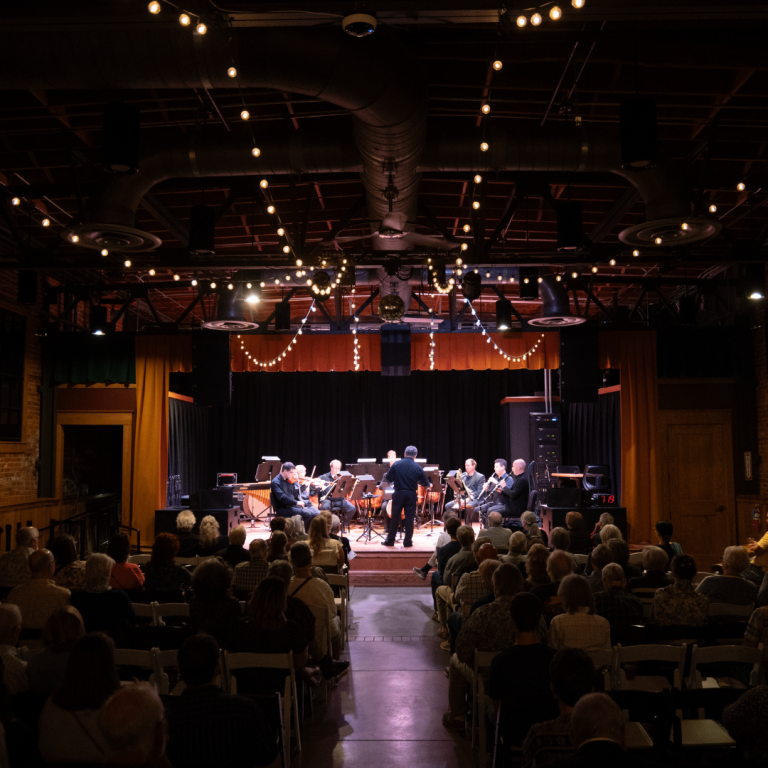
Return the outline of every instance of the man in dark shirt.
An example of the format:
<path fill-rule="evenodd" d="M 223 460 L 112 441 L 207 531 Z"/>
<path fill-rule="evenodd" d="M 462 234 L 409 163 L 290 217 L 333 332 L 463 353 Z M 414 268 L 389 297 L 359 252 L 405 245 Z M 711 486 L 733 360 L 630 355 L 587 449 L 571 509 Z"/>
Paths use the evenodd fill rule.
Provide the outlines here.
<path fill-rule="evenodd" d="M 246 697 L 225 694 L 214 680 L 220 672 L 218 643 L 209 635 L 199 634 L 185 640 L 178 653 L 178 662 L 181 675 L 187 686 L 180 696 L 166 706 L 169 737 L 167 751 L 168 758 L 173 765 L 188 768 L 226 766 L 230 768 L 279 765 L 276 734 L 265 718 L 258 704 Z M 244 738 L 242 732 L 242 723 L 248 723 L 248 736 Z"/>
<path fill-rule="evenodd" d="M 461 474 L 461 479 L 467 494 L 461 501 L 455 500 L 445 505 L 445 510 L 448 511 L 452 510 L 458 513 L 461 509 L 465 509 L 465 524 L 470 526 L 474 515 L 474 511 L 479 505 L 477 501 L 480 495 L 486 479 L 484 475 L 476 471 L 477 462 L 472 458 L 465 460 L 465 472 Z"/>
<path fill-rule="evenodd" d="M 220 557 L 228 563 L 233 569 L 239 564 L 250 560 L 250 556 L 249 551 L 244 548 L 246 537 L 246 532 L 244 526 L 238 525 L 230 530 L 228 535 L 229 541 L 229 545 L 216 553 L 216 556 Z"/>
<path fill-rule="evenodd" d="M 339 515 L 342 520 L 344 525 L 348 525 L 356 510 L 355 506 L 350 502 L 345 499 L 338 500 L 330 498 L 333 491 L 327 487 L 319 492 L 320 510 L 331 510 Z M 334 483 L 337 479 L 341 470 L 342 465 L 340 461 L 335 459 L 330 464 L 330 471 L 320 476 L 318 479 L 329 484 Z"/>
<path fill-rule="evenodd" d="M 526 473 L 527 465 L 523 459 L 518 459 L 513 462 L 512 469 L 512 483 L 500 491 L 504 497 L 508 512 L 507 517 L 518 518 L 527 510 L 529 492 L 529 485 Z"/>
<path fill-rule="evenodd" d="M 510 601 L 510 613 L 516 629 L 514 646 L 496 655 L 490 667 L 490 685 L 489 694 L 497 710 L 502 707 L 500 727 L 505 745 L 521 746 L 532 725 L 553 719 L 558 715 L 558 708 L 550 687 L 550 664 L 555 654 L 554 650 L 542 644 L 536 630 L 542 617 L 542 603 L 536 596 L 529 593 L 518 593 Z"/>
<path fill-rule="evenodd" d="M 307 508 L 304 502 L 300 500 L 298 483 L 289 482 L 295 475 L 295 465 L 290 462 L 286 462 L 282 465 L 280 474 L 272 480 L 270 489 L 271 495 L 271 502 L 275 516 L 288 517 L 301 516 L 307 531 L 313 518 L 319 513 L 313 508 Z"/>
<path fill-rule="evenodd" d="M 392 521 L 398 521 L 403 510 L 405 514 L 405 533 L 403 546 L 407 548 L 414 546 L 412 541 L 417 500 L 417 486 L 421 485 L 426 488 L 431 488 L 431 484 L 421 467 L 414 461 L 418 453 L 415 446 L 408 446 L 405 451 L 403 459 L 394 463 L 386 474 L 385 479 L 394 485 L 394 492 L 390 508 L 390 517 Z M 393 548 L 397 531 L 397 525 L 393 524 L 389 526 L 387 538 L 381 545 Z"/>

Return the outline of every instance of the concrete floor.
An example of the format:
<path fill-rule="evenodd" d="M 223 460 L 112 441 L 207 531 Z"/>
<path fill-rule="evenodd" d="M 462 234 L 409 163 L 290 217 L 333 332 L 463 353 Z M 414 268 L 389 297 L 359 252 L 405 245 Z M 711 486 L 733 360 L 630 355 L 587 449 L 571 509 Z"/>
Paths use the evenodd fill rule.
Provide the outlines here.
<path fill-rule="evenodd" d="M 437 632 L 439 625 L 431 620 L 432 606 L 430 589 L 352 587 L 350 643 L 342 658 L 351 659 L 351 667 L 336 689 L 330 691 L 329 701 L 315 704 L 314 715 L 306 722 L 302 738 L 302 752 L 293 754 L 291 768 L 334 768 L 369 765 L 379 768 L 404 768 L 411 765 L 420 768 L 477 768 L 479 763 L 467 740 L 443 728 L 442 715 L 447 709 L 448 682 L 443 671 L 449 660 L 449 654 L 441 650 Z"/>

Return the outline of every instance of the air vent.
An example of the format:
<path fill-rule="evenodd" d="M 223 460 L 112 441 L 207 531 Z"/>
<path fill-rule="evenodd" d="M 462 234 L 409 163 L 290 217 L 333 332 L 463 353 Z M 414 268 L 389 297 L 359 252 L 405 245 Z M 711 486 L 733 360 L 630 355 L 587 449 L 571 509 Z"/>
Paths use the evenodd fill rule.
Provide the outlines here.
<path fill-rule="evenodd" d="M 646 247 L 672 246 L 683 245 L 710 239 L 722 229 L 721 223 L 717 220 L 698 218 L 671 218 L 642 223 L 626 229 L 619 233 L 619 239 L 627 245 Z M 661 243 L 655 242 L 661 237 Z"/>
<path fill-rule="evenodd" d="M 62 231 L 62 237 L 69 242 L 72 234 L 76 234 L 79 238 L 77 245 L 87 248 L 100 250 L 106 249 L 112 252 L 125 253 L 148 251 L 153 250 L 161 245 L 162 241 L 156 236 L 142 230 L 124 226 L 111 224 L 88 223 L 71 227 Z"/>

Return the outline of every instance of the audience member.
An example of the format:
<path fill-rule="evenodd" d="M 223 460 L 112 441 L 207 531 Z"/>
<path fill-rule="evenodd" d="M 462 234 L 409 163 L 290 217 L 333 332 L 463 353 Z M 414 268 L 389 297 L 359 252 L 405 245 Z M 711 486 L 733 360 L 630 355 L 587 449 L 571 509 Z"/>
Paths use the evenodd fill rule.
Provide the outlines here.
<path fill-rule="evenodd" d="M 287 536 L 283 531 L 277 530 L 272 533 L 272 535 L 268 541 L 267 563 L 271 563 L 279 559 L 288 560 L 287 547 Z"/>
<path fill-rule="evenodd" d="M 313 644 L 315 637 L 315 617 L 310 608 L 298 598 L 289 595 L 287 598 L 286 619 L 295 622 L 301 629 L 306 641 L 309 646 Z M 293 566 L 287 560 L 276 560 L 268 566 L 268 576 L 279 578 L 285 585 L 287 591 L 294 574 Z"/>
<path fill-rule="evenodd" d="M 586 578 L 579 575 L 572 574 L 565 577 L 561 582 L 558 594 L 561 598 L 565 613 L 554 617 L 549 627 L 549 645 L 556 650 L 564 648 L 579 648 L 585 651 L 611 649 L 610 626 L 607 620 L 595 614 L 595 596 Z"/>
<path fill-rule="evenodd" d="M 224 560 L 233 570 L 238 564 L 249 561 L 249 553 L 244 547 L 246 536 L 246 530 L 241 524 L 232 528 L 229 532 L 229 542 L 228 546 L 218 551 L 216 555 Z"/>
<path fill-rule="evenodd" d="M 39 532 L 34 527 L 22 527 L 16 531 L 16 548 L 0 557 L 0 588 L 12 588 L 27 582 L 30 577 L 30 573 L 28 565 L 28 560 L 33 551 L 38 550 L 39 540 Z"/>
<path fill-rule="evenodd" d="M 58 536 L 50 542 L 50 549 L 55 561 L 55 569 L 53 578 L 55 585 L 68 589 L 82 589 L 85 581 L 85 561 L 79 559 L 74 538 L 66 533 Z"/>
<path fill-rule="evenodd" d="M 763 661 L 764 667 L 768 661 L 768 607 L 763 607 L 755 609 L 751 616 L 744 636 L 743 643 L 744 647 L 756 648 L 762 643 L 764 647 Z"/>
<path fill-rule="evenodd" d="M 514 645 L 498 654 L 493 660 L 490 667 L 490 686 L 488 693 L 497 711 L 501 708 L 499 729 L 506 746 L 521 746 L 533 724 L 545 722 L 557 716 L 557 706 L 550 687 L 550 668 L 555 652 L 541 642 L 536 630 L 542 618 L 542 603 L 533 593 L 520 593 L 512 598 L 509 608 L 512 620 L 516 629 Z"/>
<path fill-rule="evenodd" d="M 670 564 L 672 560 L 676 555 L 683 555 L 682 546 L 678 543 L 669 541 L 673 534 L 673 524 L 667 521 L 658 521 L 655 526 L 657 537 L 659 547 L 664 550 L 668 557 Z"/>
<path fill-rule="evenodd" d="M 351 544 L 348 538 L 341 535 L 341 522 L 339 516 L 334 514 L 332 516 L 332 520 L 330 532 L 330 538 L 341 543 L 344 556 L 344 564 L 348 566 L 349 564 L 349 555 L 351 551 Z"/>
<path fill-rule="evenodd" d="M 55 610 L 47 620 L 42 637 L 43 649 L 30 658 L 26 670 L 29 683 L 29 690 L 46 699 L 57 691 L 64 678 L 65 671 L 74 645 L 85 633 L 82 617 L 77 609 L 70 605 Z"/>
<path fill-rule="evenodd" d="M 549 601 L 557 597 L 560 583 L 568 575 L 574 572 L 574 559 L 567 551 L 557 549 L 547 557 L 546 569 L 549 579 L 548 583 L 533 586 L 529 591 L 540 599 L 544 608 L 545 617 L 551 618 L 551 614 L 546 607 Z M 555 538 L 553 529 L 553 539 Z"/>
<path fill-rule="evenodd" d="M 183 509 L 177 516 L 176 520 L 177 536 L 179 540 L 179 549 L 178 556 L 186 558 L 198 556 L 199 552 L 199 546 L 200 538 L 198 534 L 191 532 L 197 522 L 194 512 L 188 509 Z"/>
<path fill-rule="evenodd" d="M 145 581 L 145 575 L 137 564 L 127 562 L 130 555 L 130 539 L 125 533 L 118 533 L 109 538 L 107 553 L 114 561 L 109 585 L 113 589 L 117 589 L 132 593 L 142 589 Z"/>
<path fill-rule="evenodd" d="M 499 512 L 490 512 L 487 519 L 488 528 L 483 531 L 483 535 L 495 546 L 497 550 L 508 550 L 509 546 L 509 540 L 513 534 L 510 529 L 502 527 L 503 518 Z"/>
<path fill-rule="evenodd" d="M 287 546 L 288 550 L 298 539 L 296 537 L 296 530 L 295 523 L 293 518 L 284 518 L 285 524 L 283 531 L 286 535 L 287 541 Z"/>
<path fill-rule="evenodd" d="M 715 604 L 722 604 L 746 606 L 755 604 L 758 591 L 756 585 L 742 576 L 749 566 L 749 556 L 743 546 L 731 546 L 724 549 L 723 560 L 723 575 L 715 575 L 705 578 L 696 589 L 698 593 L 707 596 L 710 605 Z"/>
<path fill-rule="evenodd" d="M 527 558 L 525 562 L 525 567 L 527 574 L 527 578 L 524 584 L 524 588 L 527 592 L 537 586 L 546 585 L 550 584 L 551 580 L 547 572 L 547 564 L 550 554 L 547 548 L 542 544 L 536 544 L 527 552 Z"/>
<path fill-rule="evenodd" d="M 549 541 L 549 548 L 552 550 L 561 550 L 565 552 L 570 552 L 571 537 L 569 531 L 561 527 L 557 527 L 551 530 Z"/>
<path fill-rule="evenodd" d="M 592 551 L 591 558 L 592 573 L 586 578 L 594 594 L 596 594 L 604 589 L 602 577 L 602 569 L 609 564 L 613 562 L 613 552 L 606 544 L 600 544 Z"/>
<path fill-rule="evenodd" d="M 204 632 L 214 637 L 222 648 L 226 648 L 232 635 L 240 621 L 242 614 L 239 601 L 229 593 L 231 582 L 231 573 L 225 562 L 217 557 L 203 562 L 193 571 L 191 582 L 193 594 L 189 601 L 189 610 L 190 624 L 194 632 Z"/>
<path fill-rule="evenodd" d="M 594 597 L 596 613 L 609 621 L 613 634 L 625 627 L 636 624 L 641 624 L 643 620 L 643 605 L 641 601 L 626 590 L 626 581 L 623 569 L 616 563 L 610 563 L 603 568 L 602 572 L 604 591 L 597 593 Z"/>
<path fill-rule="evenodd" d="M 545 531 L 539 529 L 535 513 L 531 511 L 527 511 L 522 514 L 520 519 L 527 541 L 526 547 L 529 552 L 533 546 L 537 543 L 547 547 L 548 543 L 547 535 Z"/>
<path fill-rule="evenodd" d="M 746 691 L 734 702 L 726 706 L 722 713 L 722 723 L 728 733 L 736 742 L 744 765 L 758 765 L 765 760 L 768 753 L 768 729 L 764 726 L 768 720 L 768 685 L 760 684 Z"/>
<path fill-rule="evenodd" d="M 269 523 L 270 531 L 273 535 L 275 531 L 285 532 L 286 526 L 286 518 L 281 516 L 277 516 L 272 518 Z"/>
<path fill-rule="evenodd" d="M 175 563 L 175 558 L 179 551 L 179 539 L 173 534 L 163 532 L 157 535 L 153 544 L 151 558 L 145 567 L 145 590 L 150 594 L 151 598 L 163 602 L 171 602 L 181 600 L 181 594 L 189 587 L 191 578 L 188 570 Z"/>
<path fill-rule="evenodd" d="M 85 590 L 72 594 L 71 603 L 80 611 L 87 632 L 105 632 L 120 646 L 127 629 L 136 622 L 135 612 L 129 596 L 123 590 L 113 590 L 109 587 L 114 561 L 108 555 L 96 553 L 90 556 L 86 562 L 86 577 Z"/>
<path fill-rule="evenodd" d="M 706 596 L 696 592 L 692 585 L 692 580 L 698 570 L 693 558 L 686 555 L 677 555 L 672 559 L 671 566 L 674 583 L 658 590 L 655 594 L 648 623 L 664 626 L 670 625 L 681 626 L 706 626 L 708 622 L 708 610 L 709 602 Z"/>
<path fill-rule="evenodd" d="M 46 549 L 40 549 L 32 553 L 29 558 L 30 579 L 25 584 L 18 586 L 11 590 L 6 600 L 7 603 L 17 605 L 21 611 L 23 622 L 22 629 L 31 629 L 42 630 L 49 616 L 58 608 L 70 603 L 70 590 L 57 586 L 53 580 L 55 561 L 52 553 Z"/>
<path fill-rule="evenodd" d="M 591 537 L 586 529 L 583 515 L 579 512 L 575 511 L 569 511 L 566 515 L 565 520 L 566 526 L 570 534 L 570 545 L 568 549 L 572 554 L 584 554 L 588 555 L 592 550 Z"/>
<path fill-rule="evenodd" d="M 308 541 L 308 535 L 306 532 L 303 518 L 299 515 L 294 515 L 291 519 L 294 525 L 294 529 L 292 537 L 292 541 Z"/>
<path fill-rule="evenodd" d="M 601 543 L 607 544 L 610 540 L 614 539 L 623 540 L 623 536 L 620 529 L 612 523 L 601 526 L 600 533 L 600 537 Z"/>
<path fill-rule="evenodd" d="M 592 692 L 595 678 L 595 667 L 590 657 L 581 649 L 565 648 L 556 653 L 550 664 L 549 671 L 552 691 L 558 704 L 559 716 L 552 720 L 533 724 L 523 744 L 523 763 L 527 765 L 535 761 L 537 765 L 544 765 L 573 750 L 569 735 L 572 709 L 581 697 Z"/>
<path fill-rule="evenodd" d="M 206 515 L 200 523 L 199 530 L 199 536 L 198 555 L 204 557 L 215 556 L 218 551 L 228 545 L 228 541 L 227 537 L 220 534 L 220 527 L 217 519 L 212 515 Z"/>
<path fill-rule="evenodd" d="M 483 561 L 478 568 L 478 572 L 483 582 L 486 591 L 486 595 L 473 602 L 470 608 L 470 616 L 476 610 L 484 605 L 487 605 L 493 602 L 495 598 L 493 588 L 493 575 L 498 567 L 503 563 L 498 560 L 493 559 Z M 461 617 L 461 613 L 457 614 Z"/>
<path fill-rule="evenodd" d="M 643 564 L 645 571 L 641 576 L 629 579 L 627 585 L 628 591 L 655 589 L 671 585 L 671 577 L 667 574 L 668 558 L 664 550 L 656 546 L 646 546 L 643 550 Z"/>
<path fill-rule="evenodd" d="M 312 552 L 312 563 L 317 566 L 335 566 L 340 570 L 344 564 L 344 556 L 343 547 L 340 541 L 330 538 L 328 520 L 330 513 L 322 512 L 315 517 L 310 524 L 308 543 Z"/>
<path fill-rule="evenodd" d="M 461 525 L 457 531 L 457 539 L 461 549 L 447 561 L 442 576 L 443 584 L 450 587 L 454 576 L 460 578 L 463 574 L 477 569 L 477 565 L 472 547 L 475 539 L 473 528 L 471 526 Z"/>
<path fill-rule="evenodd" d="M 186 685 L 180 696 L 174 696 L 167 706 L 168 739 L 167 755 L 172 765 L 187 768 L 208 768 L 214 766 L 270 766 L 273 762 L 276 768 L 280 762 L 274 733 L 268 724 L 258 704 L 248 697 L 225 694 L 216 680 L 221 675 L 219 646 L 214 638 L 206 634 L 198 634 L 184 641 L 178 653 L 179 674 Z M 245 722 L 248 728 L 247 738 L 243 738 L 242 728 Z"/>
<path fill-rule="evenodd" d="M 615 521 L 612 515 L 607 512 L 602 512 L 591 535 L 592 543 L 594 547 L 602 543 L 601 533 L 603 528 L 608 525 L 613 525 Z"/>
<path fill-rule="evenodd" d="M 241 563 L 234 568 L 233 585 L 237 599 L 246 599 L 267 575 L 269 564 L 266 559 L 267 551 L 267 542 L 262 539 L 253 539 L 249 546 L 249 561 Z"/>
<path fill-rule="evenodd" d="M 430 585 L 435 606 L 435 612 L 432 618 L 437 621 L 436 600 L 436 591 L 439 586 L 443 585 L 443 575 L 447 564 L 450 559 L 461 550 L 462 546 L 457 539 L 458 529 L 462 526 L 457 517 L 451 517 L 445 523 L 445 532 L 449 538 L 447 542 L 440 546 L 437 550 L 436 562 L 437 568 L 436 572 L 432 574 Z"/>
<path fill-rule="evenodd" d="M 526 550 L 527 540 L 525 535 L 522 531 L 518 530 L 513 532 L 510 538 L 508 546 L 508 554 L 501 558 L 502 562 L 517 566 L 526 578 L 526 568 L 525 564 L 527 560 Z"/>
<path fill-rule="evenodd" d="M 165 755 L 168 733 L 163 705 L 154 687 L 146 683 L 133 683 L 118 690 L 106 701 L 99 714 L 98 722 L 106 747 L 106 767 L 125 766 L 160 768 L 172 768 Z"/>
<path fill-rule="evenodd" d="M 9 604 L 1 604 L 0 609 L 0 657 L 3 667 L 3 681 L 9 695 L 13 696 L 28 690 L 27 663 L 19 657 L 17 647 L 22 626 L 22 615 L 18 606 Z"/>
<path fill-rule="evenodd" d="M 629 545 L 621 539 L 613 538 L 606 542 L 613 555 L 613 562 L 623 568 L 626 579 L 641 577 L 642 573 L 642 569 L 629 563 L 630 555 Z"/>
<path fill-rule="evenodd" d="M 113 641 L 101 632 L 80 637 L 72 649 L 62 683 L 57 691 L 46 703 L 41 715 L 38 728 L 40 753 L 46 762 L 69 763 L 103 763 L 105 759 L 106 743 L 98 722 L 99 711 L 103 704 L 120 686 L 115 666 Z"/>

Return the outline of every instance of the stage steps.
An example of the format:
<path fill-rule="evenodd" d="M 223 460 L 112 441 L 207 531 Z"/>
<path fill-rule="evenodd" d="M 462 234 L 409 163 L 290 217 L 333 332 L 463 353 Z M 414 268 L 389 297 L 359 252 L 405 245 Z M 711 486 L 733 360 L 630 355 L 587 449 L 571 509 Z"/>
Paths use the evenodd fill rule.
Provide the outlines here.
<path fill-rule="evenodd" d="M 413 572 L 413 567 L 423 567 L 430 557 L 432 550 L 414 548 L 405 550 L 398 544 L 393 550 L 375 551 L 366 552 L 356 548 L 356 557 L 350 562 L 350 583 L 354 586 L 403 586 L 424 587 L 429 585 L 429 576 L 425 582 L 418 578 Z"/>

